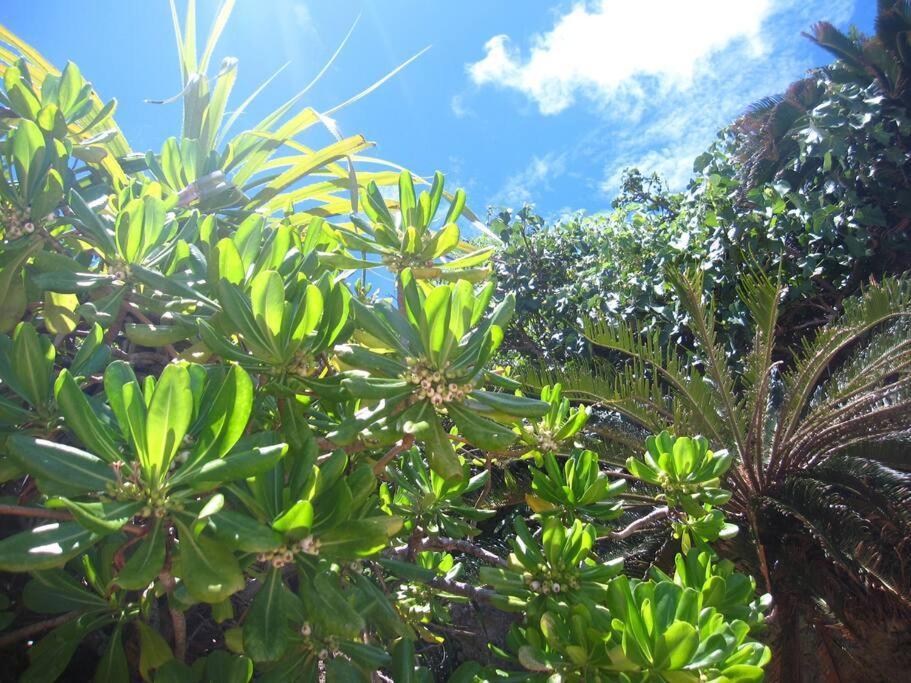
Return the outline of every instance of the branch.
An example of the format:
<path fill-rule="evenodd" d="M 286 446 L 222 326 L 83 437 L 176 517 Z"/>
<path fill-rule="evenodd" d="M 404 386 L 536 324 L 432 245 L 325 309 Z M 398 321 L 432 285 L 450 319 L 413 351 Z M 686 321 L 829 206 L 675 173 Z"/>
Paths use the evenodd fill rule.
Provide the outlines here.
<path fill-rule="evenodd" d="M 6 504 L 0 504 L 0 515 L 8 515 L 41 519 L 49 519 L 63 521 L 75 521 L 70 513 L 65 511 Z M 120 529 L 132 535 L 143 535 L 147 532 L 144 527 L 127 524 Z"/>
<path fill-rule="evenodd" d="M 443 537 L 428 537 L 417 543 L 420 550 L 442 550 L 459 552 L 472 555 L 490 564 L 502 567 L 506 567 L 508 564 L 506 560 L 491 552 L 466 540 L 462 540 Z"/>
<path fill-rule="evenodd" d="M 441 590 L 450 593 L 467 597 L 480 603 L 489 604 L 496 593 L 492 590 L 477 588 L 466 583 L 453 580 L 448 580 L 442 577 L 438 577 L 427 581 L 420 581 L 427 585 Z"/>
<path fill-rule="evenodd" d="M 597 540 L 604 540 L 606 539 L 617 540 L 626 538 L 645 527 L 654 521 L 668 516 L 670 512 L 668 506 L 662 506 L 654 510 L 648 514 L 634 521 L 620 531 L 616 531 L 601 537 Z"/>
<path fill-rule="evenodd" d="M 379 460 L 373 466 L 373 474 L 380 475 L 384 473 L 387 466 L 395 457 L 412 446 L 414 442 L 414 436 L 409 434 L 405 436 L 395 445 Z"/>
<path fill-rule="evenodd" d="M 46 630 L 51 629 L 70 621 L 82 613 L 78 611 L 73 611 L 56 617 L 42 621 L 34 623 L 3 635 L 0 639 L 0 649 L 4 648 L 19 641 L 27 639 Z"/>

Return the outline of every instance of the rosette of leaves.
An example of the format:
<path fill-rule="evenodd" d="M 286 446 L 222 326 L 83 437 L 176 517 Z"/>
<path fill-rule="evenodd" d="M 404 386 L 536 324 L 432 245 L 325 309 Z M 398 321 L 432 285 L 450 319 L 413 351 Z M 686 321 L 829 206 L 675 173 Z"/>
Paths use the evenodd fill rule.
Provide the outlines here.
<path fill-rule="evenodd" d="M 419 673 L 412 647 L 400 644 L 413 637 L 383 592 L 364 574 L 361 566 L 343 566 L 320 560 L 314 570 L 300 573 L 297 590 L 293 592 L 281 578 L 281 572 L 273 570 L 263 578 L 260 590 L 246 617 L 243 629 L 227 635 L 235 649 L 250 653 L 257 661 L 262 681 L 317 680 L 323 671 L 330 680 L 368 680 L 372 673 L 383 670 L 403 676 L 393 680 L 425 680 L 404 677 Z M 393 643 L 389 652 L 383 644 Z"/>
<path fill-rule="evenodd" d="M 446 479 L 427 467 L 420 453 L 415 447 L 401 455 L 395 467 L 388 467 L 386 471 L 390 483 L 381 485 L 380 494 L 388 508 L 394 513 L 403 516 L 407 532 L 417 528 L 424 532 L 455 538 L 471 537 L 479 533 L 474 524 L 494 516 L 495 511 L 477 507 L 464 499 L 466 495 L 478 490 L 488 482 L 490 473 L 485 469 L 471 477 L 469 465 L 462 461 L 463 476 L 457 479 Z"/>
<path fill-rule="evenodd" d="M 633 682 L 664 681 L 668 683 L 710 681 L 726 683 L 764 680 L 763 668 L 771 658 L 770 649 L 749 637 L 750 627 L 742 620 L 728 619 L 714 608 L 702 606 L 700 592 L 668 581 L 638 581 L 619 576 L 610 581 L 606 605 L 554 605 L 528 626 L 513 628 L 507 643 L 521 665 L 545 679 L 555 674 L 568 681 L 604 680 Z"/>
<path fill-rule="evenodd" d="M 684 514 L 683 519 L 674 523 L 675 533 L 684 538 L 685 550 L 693 542 L 699 544 L 709 541 L 732 538 L 738 531 L 737 526 L 726 521 L 724 514 L 715 507 L 728 503 L 732 493 L 720 487 L 721 478 L 732 464 L 732 457 L 726 450 L 716 453 L 708 449 L 708 441 L 703 437 L 675 437 L 664 431 L 657 435 L 649 436 L 646 441 L 647 449 L 642 458 L 629 457 L 626 464 L 629 472 L 645 482 L 662 488 L 659 498 L 665 499 L 670 507 L 680 509 Z"/>
<path fill-rule="evenodd" d="M 507 567 L 481 567 L 479 576 L 481 581 L 492 586 L 496 592 L 493 603 L 503 609 L 538 614 L 553 602 L 597 602 L 604 599 L 607 582 L 623 569 L 623 558 L 602 562 L 594 552 L 596 533 L 593 525 L 576 520 L 567 528 L 557 516 L 550 516 L 543 519 L 540 540 L 534 538 L 521 517 L 514 520 L 515 537 L 508 540 L 513 551 L 509 555 Z"/>
<path fill-rule="evenodd" d="M 30 664 L 20 679 L 26 683 L 38 683 L 55 680 L 64 673 L 78 648 L 86 639 L 102 630 L 110 632 L 95 666 L 95 680 L 125 683 L 131 680 L 126 644 L 133 629 L 138 633 L 139 670 L 145 680 L 151 680 L 153 675 L 180 674 L 179 680 L 229 680 L 245 683 L 252 678 L 253 664 L 249 658 L 224 651 L 215 651 L 195 661 L 192 668 L 178 661 L 165 640 L 143 622 L 154 608 L 155 596 L 153 592 L 136 593 L 118 588 L 115 575 L 120 548 L 126 540 L 122 533 L 113 533 L 82 555 L 80 564 L 72 563 L 66 568 L 33 572 L 22 592 L 22 603 L 33 612 L 63 619 L 62 623 L 46 634 L 29 651 Z"/>
<path fill-rule="evenodd" d="M 3 81 L 0 90 L 0 102 L 8 111 L 0 126 L 11 130 L 2 143 L 3 166 L 8 173 L 0 174 L 0 208 L 5 239 L 14 240 L 32 235 L 40 236 L 44 227 L 53 223 L 58 206 L 64 198 L 65 188 L 71 186 L 76 178 L 68 166 L 70 159 L 98 162 L 109 156 L 104 144 L 117 136 L 116 129 L 97 133 L 97 128 L 110 117 L 116 108 L 116 102 L 112 100 L 97 110 L 92 85 L 85 81 L 76 65 L 69 62 L 60 75 L 46 74 L 39 84 L 33 80 L 27 62 L 21 59 L 3 71 Z"/>
<path fill-rule="evenodd" d="M 447 480 L 463 478 L 463 471 L 443 420 L 451 420 L 467 443 L 488 451 L 502 451 L 515 442 L 519 435 L 503 424 L 524 417 L 539 417 L 548 411 L 551 405 L 539 400 L 481 389 L 487 378 L 486 365 L 502 339 L 502 330 L 512 312 L 510 298 L 485 317 L 493 289 L 491 283 L 477 293 L 468 281 L 436 286 L 426 294 L 419 287 L 408 269 L 401 274 L 404 312 L 380 302 L 371 306 L 352 300 L 356 321 L 371 346 L 355 344 L 336 347 L 336 352 L 343 363 L 360 370 L 349 372 L 340 383 L 352 396 L 372 403 L 368 413 L 343 425 L 329 438 L 340 444 L 353 441 L 362 427 L 383 417 L 398 433 L 412 436 L 427 448 L 431 468 Z"/>
<path fill-rule="evenodd" d="M 71 569 L 51 569 L 34 572 L 22 591 L 22 602 L 33 613 L 48 615 L 72 615 L 72 619 L 67 620 L 40 639 L 30 653 L 30 665 L 20 680 L 34 683 L 57 679 L 65 670 L 81 641 L 96 631 L 113 627 L 106 647 L 97 664 L 96 678 L 100 680 L 127 680 L 128 667 L 122 637 L 124 628 L 140 616 L 142 608 L 139 599 L 132 599 L 127 591 L 112 589 L 114 566 L 112 560 L 119 546 L 127 540 L 119 533 L 106 537 L 103 542 L 83 555 L 81 564 Z"/>
<path fill-rule="evenodd" d="M 652 578 L 657 581 L 672 581 L 681 586 L 694 589 L 700 592 L 702 606 L 714 608 L 727 619 L 735 619 L 748 623 L 753 630 L 764 623 L 764 613 L 771 607 L 771 596 L 767 593 L 756 597 L 756 583 L 754 578 L 736 571 L 733 563 L 726 559 L 721 559 L 709 548 L 692 548 L 684 553 L 678 553 L 675 558 L 675 571 L 672 579 L 658 567 L 652 566 L 649 571 Z"/>
<path fill-rule="evenodd" d="M 626 465 L 629 472 L 643 481 L 660 487 L 664 498 L 670 505 L 682 508 L 688 515 L 702 515 L 704 504 L 719 506 L 730 500 L 731 494 L 720 487 L 721 478 L 731 465 L 732 457 L 726 450 L 716 453 L 708 449 L 708 441 L 703 437 L 674 437 L 666 430 L 655 436 L 649 436 L 646 441 L 647 450 L 642 459 L 628 458 Z"/>
<path fill-rule="evenodd" d="M 256 560 L 266 567 L 277 569 L 294 564 L 304 568 L 313 566 L 317 558 L 326 557 L 339 561 L 351 561 L 372 555 L 387 546 L 390 538 L 402 528 L 402 518 L 382 511 L 376 492 L 376 480 L 369 465 L 361 464 L 349 470 L 349 458 L 343 450 L 337 450 L 317 465 L 315 449 L 293 449 L 290 455 L 268 470 L 227 487 L 226 496 L 245 512 L 229 508 L 215 512 L 207 520 L 209 529 L 215 538 L 239 551 L 256 554 Z"/>
<path fill-rule="evenodd" d="M 355 215 L 351 215 L 352 227 L 339 226 L 335 230 L 340 241 L 348 250 L 378 256 L 378 260 L 359 259 L 340 252 L 320 252 L 320 261 L 332 267 L 348 269 L 367 269 L 383 267 L 396 274 L 409 268 L 415 278 L 452 281 L 463 280 L 478 282 L 486 279 L 490 273 L 489 267 L 480 267 L 488 261 L 493 251 L 492 246 L 465 253 L 466 244 L 462 240 L 457 221 L 465 209 L 465 192 L 460 189 L 454 194 L 441 228 L 435 231 L 431 227 L 444 194 L 444 176 L 436 172 L 430 190 L 416 195 L 411 172 L 403 171 L 399 176 L 398 213 L 394 216 L 375 182 L 371 181 L 361 193 L 361 205 L 370 222 L 366 222 Z"/>
<path fill-rule="evenodd" d="M 621 503 L 616 496 L 626 489 L 626 482 L 621 479 L 611 481 L 606 473 L 600 470 L 598 455 L 589 450 L 578 450 L 564 460 L 562 469 L 553 453 L 546 453 L 541 457 L 543 469 L 531 468 L 531 492 L 526 494 L 526 503 L 541 516 L 557 515 L 566 521 L 577 517 L 600 524 L 617 518 L 623 513 Z"/>
<path fill-rule="evenodd" d="M 451 624 L 450 603 L 468 603 L 468 597 L 448 592 L 442 588 L 429 585 L 435 579 L 441 579 L 448 583 L 459 580 L 463 573 L 463 565 L 455 561 L 452 555 L 446 552 L 422 551 L 415 553 L 414 562 L 385 559 L 380 561 L 384 569 L 403 580 L 395 589 L 395 608 L 407 624 L 412 627 L 421 638 L 428 642 L 442 642 L 443 638 L 432 629 L 434 624 Z M 390 582 L 390 576 L 385 581 Z"/>
<path fill-rule="evenodd" d="M 17 433 L 7 439 L 9 454 L 19 467 L 35 478 L 41 492 L 50 497 L 45 505 L 66 509 L 76 521 L 43 525 L 0 541 L 0 568 L 6 571 L 30 571 L 56 567 L 137 519 L 130 529 L 140 537 L 131 556 L 116 577 L 117 585 L 140 591 L 155 580 L 173 549 L 167 530 L 172 526 L 179 532 L 171 572 L 182 580 L 190 596 L 197 601 L 217 603 L 243 587 L 243 575 L 231 548 L 202 532 L 206 517 L 221 508 L 225 498 L 215 491 L 226 482 L 247 478 L 272 468 L 284 455 L 288 446 L 265 433 L 269 445 L 246 445 L 241 438 L 252 408 L 253 388 L 249 376 L 238 367 L 207 369 L 198 365 L 168 365 L 157 379 L 148 375 L 141 386 L 128 364 L 118 361 L 110 364 L 104 374 L 105 402 L 90 401 L 66 369 L 60 372 L 55 385 L 55 399 L 66 428 L 86 449 Z"/>
<path fill-rule="evenodd" d="M 540 468 L 542 464 L 541 455 L 547 453 L 556 453 L 579 432 L 583 429 L 590 415 L 590 407 L 582 405 L 572 408 L 569 400 L 563 397 L 561 384 L 546 385 L 541 388 L 540 399 L 550 404 L 550 409 L 540 420 L 533 422 L 529 421 L 519 427 L 519 441 L 530 448 L 529 453 Z"/>
<path fill-rule="evenodd" d="M 210 321 L 199 319 L 199 335 L 210 351 L 218 354 L 223 359 L 236 362 L 255 371 L 273 373 L 279 383 L 316 378 L 328 369 L 326 354 L 347 333 L 350 294 L 345 287 L 325 276 L 314 284 L 295 273 L 286 279 L 276 270 L 262 270 L 250 283 L 249 291 L 224 279 L 217 284 L 218 299 L 223 311 Z M 238 343 L 227 341 L 233 337 Z"/>
<path fill-rule="evenodd" d="M 46 436 L 52 433 L 58 421 L 54 391 L 54 368 L 56 349 L 48 336 L 39 335 L 32 324 L 23 322 L 17 325 L 12 338 L 0 334 L 0 439 L 9 433 L 30 433 Z M 69 373 L 80 380 L 86 375 L 99 370 L 108 362 L 110 350 L 103 342 L 103 331 L 95 324 L 70 361 Z M 23 472 L 8 456 L 0 455 L 0 481 L 5 481 Z"/>
<path fill-rule="evenodd" d="M 104 288 L 94 305 L 99 308 L 118 307 L 121 298 L 130 290 L 135 300 L 144 304 L 148 310 L 164 313 L 168 298 L 185 299 L 184 308 L 190 305 L 214 308 L 214 302 L 179 280 L 166 277 L 179 255 L 188 251 L 188 244 L 198 239 L 198 215 L 175 212 L 176 198 L 157 182 L 133 184 L 110 196 L 108 208 L 89 204 L 78 190 L 70 190 L 67 204 L 72 210 L 58 236 L 62 241 L 74 244 L 74 256 L 63 254 L 45 255 L 36 261 L 35 283 L 41 288 L 60 293 L 85 295 L 92 290 Z"/>

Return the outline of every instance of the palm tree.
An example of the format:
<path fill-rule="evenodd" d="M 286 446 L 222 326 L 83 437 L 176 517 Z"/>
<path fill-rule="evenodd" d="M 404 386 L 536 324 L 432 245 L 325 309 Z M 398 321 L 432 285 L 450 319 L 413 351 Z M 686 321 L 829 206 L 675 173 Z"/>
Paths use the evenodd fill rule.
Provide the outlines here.
<path fill-rule="evenodd" d="M 760 580 L 774 597 L 773 632 L 778 680 L 899 680 L 911 664 L 905 646 L 903 662 L 897 648 L 884 659 L 882 650 L 911 635 L 911 418 L 911 279 L 888 279 L 845 301 L 842 315 L 803 344 L 786 370 L 773 355 L 783 285 L 758 271 L 744 277 L 738 290 L 754 324 L 753 347 L 742 357 L 728 358 L 717 341 L 712 302 L 704 300 L 700 272 L 668 274 L 688 317 L 695 353 L 661 346 L 656 336 L 639 334 L 632 326 L 593 325 L 585 335 L 610 357 L 554 371 L 532 372 L 529 383 L 561 381 L 566 395 L 605 406 L 643 430 L 705 435 L 714 448 L 725 447 L 736 456 L 727 484 L 734 493 L 726 510 L 742 531 L 723 551 Z M 621 434 L 611 450 L 629 448 L 629 440 Z M 894 665 L 895 679 L 885 672 Z"/>

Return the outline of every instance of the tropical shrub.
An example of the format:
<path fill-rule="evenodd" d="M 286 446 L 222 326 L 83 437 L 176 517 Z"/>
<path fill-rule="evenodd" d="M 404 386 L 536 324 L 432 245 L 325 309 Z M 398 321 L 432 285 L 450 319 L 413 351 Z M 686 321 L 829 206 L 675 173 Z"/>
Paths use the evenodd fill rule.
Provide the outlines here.
<path fill-rule="evenodd" d="M 665 276 L 666 268 L 702 268 L 704 292 L 715 300 L 719 341 L 732 356 L 751 343 L 748 313 L 738 295 L 740 273 L 758 264 L 768 275 L 778 273 L 785 283 L 776 356 L 788 360 L 791 347 L 838 315 L 844 298 L 857 294 L 865 283 L 907 271 L 911 265 L 909 122 L 911 118 L 907 37 L 911 24 L 911 11 L 903 0 L 879 1 L 875 36 L 845 35 L 826 22 L 815 25 L 808 37 L 836 59 L 791 85 L 785 93 L 763 99 L 721 132 L 714 144 L 694 161 L 694 176 L 684 192 L 671 192 L 657 179 L 633 170 L 625 175 L 612 212 L 593 216 L 569 216 L 549 226 L 529 208 L 513 213 L 503 211 L 491 225 L 504 241 L 495 258 L 499 296 L 515 294 L 520 315 L 508 331 L 505 346 L 526 357 L 561 363 L 587 348 L 576 330 L 592 319 L 637 320 L 642 328 L 661 329 L 664 341 L 690 344 L 685 313 Z"/>
<path fill-rule="evenodd" d="M 73 64 L 60 73 L 16 37 L 3 29 L 0 153 L 0 292 L 0 641 L 9 673 L 23 680 L 177 681 L 430 680 L 428 647 L 447 643 L 457 607 L 470 603 L 521 615 L 493 666 L 467 664 L 457 680 L 528 679 L 557 674 L 569 680 L 759 680 L 771 653 L 758 639 L 767 602 L 756 597 L 753 582 L 716 556 L 709 543 L 731 532 L 719 511 L 726 459 L 711 459 L 703 441 L 660 436 L 683 459 L 701 458 L 685 496 L 665 495 L 660 513 L 637 517 L 627 502 L 659 499 L 625 487 L 651 481 L 642 464 L 614 473 L 576 443 L 590 415 L 554 385 L 531 397 L 492 363 L 515 307 L 512 296 L 493 304 L 487 249 L 475 249 L 462 240 L 458 221 L 474 220 L 461 191 L 446 193 L 442 174 L 427 183 L 410 173 L 375 169 L 355 156 L 369 144 L 360 136 L 343 137 L 325 115 L 297 106 L 301 92 L 247 131 L 229 134 L 245 104 L 225 119 L 237 62 L 227 58 L 212 79 L 205 74 L 233 3 L 223 4 L 201 54 L 197 54 L 193 0 L 178 38 L 183 75 L 181 132 L 156 152 L 134 153 L 114 123 L 115 101 L 103 103 Z M 629 579 L 611 544 L 657 526 L 673 529 L 683 545 L 680 557 L 644 579 Z M 527 501 L 487 503 L 495 464 L 532 469 Z M 357 274 L 383 267 L 395 277 L 394 299 L 367 291 Z M 482 523 L 515 528 L 508 558 L 482 543 Z M 299 139 L 313 125 L 325 126 L 337 141 L 316 150 Z"/>
<path fill-rule="evenodd" d="M 784 284 L 757 271 L 744 277 L 739 292 L 752 321 L 754 345 L 739 358 L 729 360 L 719 343 L 714 303 L 703 298 L 702 272 L 688 274 L 667 273 L 687 316 L 695 350 L 689 353 L 661 344 L 658 332 L 642 333 L 632 325 L 590 324 L 586 332 L 589 341 L 625 361 L 594 360 L 555 370 L 532 373 L 529 382 L 560 381 L 564 394 L 607 407 L 644 432 L 698 433 L 727 450 L 723 456 L 708 450 L 708 443 L 700 440 L 684 451 L 664 436 L 649 437 L 647 454 L 641 461 L 625 439 L 617 439 L 613 449 L 630 452 L 627 470 L 656 489 L 659 500 L 683 509 L 702 538 L 720 540 L 722 550 L 758 576 L 775 599 L 778 675 L 801 665 L 812 653 L 846 675 L 865 677 L 856 664 L 876 651 L 878 638 L 900 638 L 901 627 L 867 625 L 866 618 L 907 623 L 911 592 L 907 574 L 911 477 L 895 467 L 907 468 L 907 433 L 911 429 L 910 356 L 911 281 L 890 278 L 845 301 L 843 315 L 821 329 L 796 352 L 793 365 L 783 371 L 773 356 Z M 727 492 L 720 485 L 719 474 L 733 462 Z M 835 641 L 830 624 L 844 625 Z M 686 539 L 687 529 L 675 524 L 676 533 Z M 736 537 L 728 524 L 741 527 Z M 904 663 L 896 662 L 895 677 Z"/>

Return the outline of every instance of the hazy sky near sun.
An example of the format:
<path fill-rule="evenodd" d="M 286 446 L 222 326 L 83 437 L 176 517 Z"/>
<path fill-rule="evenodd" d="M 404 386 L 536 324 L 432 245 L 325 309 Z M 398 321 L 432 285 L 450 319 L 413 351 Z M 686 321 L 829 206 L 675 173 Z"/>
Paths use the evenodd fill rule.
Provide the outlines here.
<path fill-rule="evenodd" d="M 343 53 L 305 102 L 324 111 L 356 93 L 429 44 L 431 49 L 387 84 L 335 117 L 344 135 L 361 132 L 378 145 L 372 153 L 427 176 L 437 169 L 468 190 L 470 203 L 480 214 L 490 205 L 519 205 L 530 200 L 548 217 L 570 209 L 600 210 L 608 206 L 623 168 L 632 165 L 663 174 L 674 188 L 686 185 L 694 158 L 710 144 L 716 131 L 758 98 L 775 93 L 829 57 L 799 34 L 819 19 L 872 32 L 874 0 L 597 0 L 566 2 L 501 0 L 240 0 L 216 56 L 240 58 L 236 105 L 283 64 L 291 62 L 242 118 L 251 124 L 312 80 L 356 20 L 357 25 Z M 157 149 L 165 137 L 179 133 L 179 105 L 153 106 L 143 100 L 167 98 L 179 91 L 179 77 L 169 9 L 166 0 L 2 0 L 0 21 L 61 67 L 68 58 L 76 62 L 103 97 L 119 98 L 117 120 L 137 150 Z M 199 0 L 201 32 L 207 29 L 219 1 Z"/>

